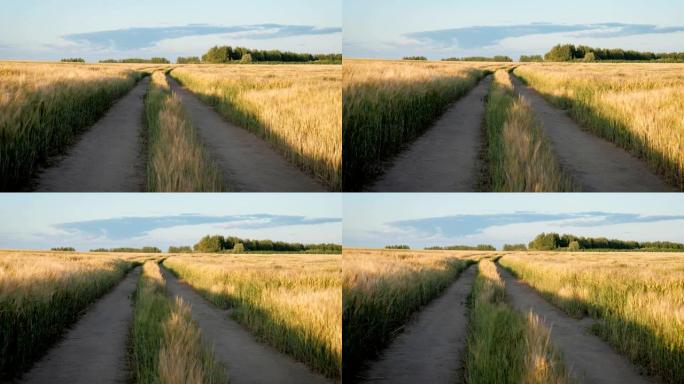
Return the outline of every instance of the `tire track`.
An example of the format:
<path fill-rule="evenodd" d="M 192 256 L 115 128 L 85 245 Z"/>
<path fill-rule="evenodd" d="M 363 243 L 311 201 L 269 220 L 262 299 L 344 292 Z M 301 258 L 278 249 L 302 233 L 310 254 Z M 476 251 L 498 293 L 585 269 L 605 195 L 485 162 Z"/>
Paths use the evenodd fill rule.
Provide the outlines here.
<path fill-rule="evenodd" d="M 226 121 L 212 108 L 204 103 L 196 95 L 182 87 L 173 77 L 167 76 L 167 80 L 173 92 L 179 96 L 188 115 L 199 136 L 204 144 L 211 158 L 215 160 L 222 172 L 224 181 L 229 184 L 230 189 L 237 192 L 309 192 L 326 191 L 325 187 L 288 162 L 271 148 L 267 142 L 244 129 Z"/>
<path fill-rule="evenodd" d="M 208 345 L 213 347 L 216 358 L 227 364 L 231 383 L 238 384 L 248 383 L 315 384 L 331 383 L 331 381 L 311 371 L 303 364 L 283 354 L 271 347 L 256 341 L 252 335 L 239 324 L 229 317 L 230 311 L 221 310 L 209 303 L 189 286 L 179 282 L 177 278 L 165 268 L 161 268 L 165 278 L 168 292 L 173 296 L 178 296 L 191 305 L 192 318 L 198 323 L 204 342 Z"/>
<path fill-rule="evenodd" d="M 460 375 L 461 361 L 465 350 L 468 319 L 466 313 L 466 303 L 476 274 L 477 266 L 471 266 L 462 272 L 456 281 L 448 288 L 444 294 L 427 305 L 382 354 L 378 360 L 372 363 L 367 371 L 359 377 L 363 383 L 396 383 L 400 384 L 425 383 L 455 383 Z"/>
<path fill-rule="evenodd" d="M 127 341 L 133 316 L 132 297 L 135 291 L 140 274 L 140 267 L 136 267 L 110 292 L 97 301 L 66 335 L 63 339 L 59 342 L 21 378 L 20 383 L 31 384 L 41 384 L 45 383 L 58 384 L 127 383 L 129 375 L 127 367 Z"/>
<path fill-rule="evenodd" d="M 534 89 L 525 85 L 515 76 L 511 76 L 516 91 L 529 102 L 537 118 L 542 123 L 545 134 L 550 140 L 552 148 L 558 159 L 561 168 L 579 184 L 584 192 L 632 192 L 655 191 L 676 191 L 673 187 L 667 184 L 658 176 L 649 170 L 645 163 L 615 145 L 584 130 L 562 110 L 556 108 L 549 103 Z"/>
<path fill-rule="evenodd" d="M 485 111 L 485 100 L 492 77 L 488 76 L 452 105 L 433 126 L 415 141 L 411 146 L 396 157 L 391 166 L 369 189 L 375 192 L 444 192 L 459 191 L 472 192 L 476 190 L 480 171 L 479 162 L 479 151 L 481 146 L 482 130 L 481 126 Z"/>
<path fill-rule="evenodd" d="M 145 161 L 142 156 L 143 143 L 142 142 L 144 103 L 143 99 L 148 89 L 149 77 L 145 77 L 125 96 L 113 105 L 103 118 L 92 126 L 55 166 L 46 169 L 37 176 L 36 191 L 43 192 L 132 192 L 143 191 L 145 180 Z"/>
<path fill-rule="evenodd" d="M 513 277 L 511 273 L 497 264 L 497 269 L 505 284 L 507 294 L 514 308 L 523 313 L 531 311 L 537 314 L 545 325 L 549 328 L 551 341 L 560 351 L 566 367 L 570 373 L 579 383 L 596 384 L 641 384 L 656 383 L 654 379 L 641 376 L 633 365 L 624 357 L 616 353 L 609 345 L 590 333 L 588 328 L 592 323 L 591 319 L 586 318 L 581 320 L 573 319 L 546 301 L 532 288 Z"/>

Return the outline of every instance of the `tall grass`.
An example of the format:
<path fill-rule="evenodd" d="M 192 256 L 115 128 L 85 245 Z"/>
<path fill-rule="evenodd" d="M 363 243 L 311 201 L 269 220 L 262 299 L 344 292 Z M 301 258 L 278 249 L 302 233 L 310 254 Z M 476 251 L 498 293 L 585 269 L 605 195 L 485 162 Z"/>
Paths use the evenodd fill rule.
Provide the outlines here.
<path fill-rule="evenodd" d="M 237 255 L 203 256 L 171 256 L 163 264 L 190 284 L 215 305 L 222 308 L 234 308 L 233 318 L 243 324 L 262 340 L 331 378 L 339 378 L 342 365 L 342 341 L 340 304 L 341 300 L 340 279 L 340 255 Z"/>
<path fill-rule="evenodd" d="M 148 127 L 148 144 L 147 187 L 148 191 L 161 192 L 219 192 L 224 190 L 223 185 L 218 168 L 209 158 L 193 127 L 186 116 L 179 98 L 170 91 L 164 71 L 155 71 L 152 76 L 152 80 L 146 100 L 146 112 Z"/>
<path fill-rule="evenodd" d="M 249 130 L 269 142 L 289 161 L 310 175 L 318 179 L 331 190 L 341 191 L 342 154 L 341 131 L 341 65 L 331 65 L 304 66 L 300 65 L 215 65 L 211 66 L 186 66 L 172 70 L 171 75 L 213 107 L 227 119 Z"/>
<path fill-rule="evenodd" d="M 55 342 L 68 326 L 77 320 L 80 314 L 87 306 L 106 293 L 122 279 L 133 264 L 116 256 L 96 256 L 74 253 L 67 254 L 61 253 L 4 252 L 0 254 L 0 379 L 8 379 L 24 370 L 49 347 Z"/>
<path fill-rule="evenodd" d="M 21 190 L 36 170 L 49 156 L 63 152 L 75 139 L 75 137 L 92 124 L 107 111 L 112 104 L 131 89 L 143 74 L 128 66 L 90 65 L 67 63 L 58 64 L 5 62 L 0 64 L 0 190 Z"/>
<path fill-rule="evenodd" d="M 684 285 L 683 280 L 684 262 L 681 255 L 669 253 L 665 254 L 623 253 L 616 254 L 602 253 L 565 253 L 511 254 L 500 259 L 503 265 L 537 290 L 548 300 L 572 316 L 580 317 L 586 315 L 601 320 L 592 328 L 595 333 L 652 375 L 659 376 L 667 383 L 684 383 L 684 323 L 682 313 L 684 306 Z"/>
<path fill-rule="evenodd" d="M 345 60 L 343 68 L 343 156 L 344 190 L 349 191 L 359 190 L 379 172 L 382 162 L 387 160 L 397 153 L 404 145 L 423 133 L 444 110 L 448 104 L 459 98 L 476 85 L 486 72 L 472 64 L 421 62 L 395 62 L 352 60 Z"/>
<path fill-rule="evenodd" d="M 343 250 L 343 320 L 344 376 L 351 378 L 358 374 L 364 361 L 374 356 L 387 345 L 414 312 L 435 298 L 447 288 L 472 261 L 463 258 L 474 253 L 444 252 L 424 252 L 385 250 Z"/>
<path fill-rule="evenodd" d="M 143 273 L 138 284 L 135 300 L 135 307 L 131 346 L 132 351 L 133 375 L 136 383 L 150 383 L 181 384 L 185 383 L 200 384 L 227 383 L 228 379 L 224 367 L 215 362 L 212 351 L 203 345 L 198 328 L 192 320 L 190 307 L 179 298 L 173 300 L 168 297 L 165 287 L 165 282 L 156 261 L 147 261 L 143 267 Z"/>
<path fill-rule="evenodd" d="M 537 315 L 530 312 L 525 316 L 512 308 L 506 301 L 506 293 L 504 283 L 497 272 L 495 264 L 489 260 L 480 260 L 478 268 L 478 273 L 473 286 L 470 299 L 471 308 L 465 367 L 465 381 L 470 384 L 491 383 L 491 384 L 506 383 L 542 384 L 571 382 L 562 362 L 550 343 L 548 329 L 542 324 Z"/>
<path fill-rule="evenodd" d="M 489 91 L 485 115 L 485 120 L 487 143 L 487 159 L 489 172 L 487 185 L 495 192 L 561 192 L 578 190 L 571 180 L 560 168 L 552 151 L 548 139 L 544 136 L 542 128 L 527 101 L 515 93 L 507 70 L 502 69 L 496 72 Z"/>
<path fill-rule="evenodd" d="M 646 161 L 650 167 L 673 185 L 684 191 L 684 104 L 684 64 L 613 64 L 576 64 L 532 64 L 518 67 L 515 73 L 540 92 L 550 101 L 563 108 L 567 108 L 570 115 L 580 124 L 593 133 L 614 143 Z"/>

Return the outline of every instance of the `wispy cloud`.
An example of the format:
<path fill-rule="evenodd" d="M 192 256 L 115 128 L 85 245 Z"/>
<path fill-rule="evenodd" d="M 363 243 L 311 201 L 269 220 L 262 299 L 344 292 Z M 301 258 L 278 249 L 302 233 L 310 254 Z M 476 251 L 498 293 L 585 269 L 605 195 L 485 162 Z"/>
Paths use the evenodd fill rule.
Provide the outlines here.
<path fill-rule="evenodd" d="M 225 35 L 233 38 L 259 40 L 297 36 L 318 35 L 328 35 L 342 32 L 342 27 L 330 27 L 322 28 L 306 25 L 260 24 L 252 25 L 220 26 L 201 24 L 182 26 L 158 27 L 144 27 L 82 33 L 63 36 L 65 40 L 81 44 L 85 44 L 102 49 L 132 50 L 152 47 L 160 41 L 193 36 L 218 35 Z"/>
<path fill-rule="evenodd" d="M 684 26 L 660 27 L 649 24 L 602 23 L 592 24 L 570 24 L 532 23 L 521 25 L 495 26 L 477 26 L 406 33 L 404 37 L 415 40 L 423 44 L 428 44 L 446 47 L 457 47 L 463 49 L 473 49 L 491 46 L 497 44 L 503 39 L 535 35 L 573 32 L 583 37 L 604 38 L 621 37 L 648 34 L 664 34 L 684 31 Z"/>
<path fill-rule="evenodd" d="M 229 215 L 217 216 L 191 214 L 149 217 L 125 217 L 54 224 L 53 227 L 73 235 L 80 235 L 92 238 L 106 238 L 112 240 L 123 240 L 140 237 L 148 234 L 152 231 L 159 229 L 208 224 L 220 224 L 227 229 L 258 229 L 306 225 L 313 225 L 342 222 L 342 218 L 313 218 L 302 216 L 276 215 L 266 214 L 236 215 Z"/>
<path fill-rule="evenodd" d="M 439 217 L 435 217 L 398 221 L 386 223 L 388 227 L 402 233 L 408 233 L 415 232 L 419 233 L 424 237 L 434 236 L 453 237 L 459 237 L 479 234 L 489 228 L 515 224 L 526 224 L 544 222 L 554 222 L 557 226 L 578 227 L 598 227 L 619 224 L 652 223 L 665 221 L 684 220 L 684 215 L 669 215 L 649 216 L 627 213 L 613 213 L 593 211 L 590 212 L 549 214 L 545 213 L 524 212 L 484 215 L 459 215 Z"/>

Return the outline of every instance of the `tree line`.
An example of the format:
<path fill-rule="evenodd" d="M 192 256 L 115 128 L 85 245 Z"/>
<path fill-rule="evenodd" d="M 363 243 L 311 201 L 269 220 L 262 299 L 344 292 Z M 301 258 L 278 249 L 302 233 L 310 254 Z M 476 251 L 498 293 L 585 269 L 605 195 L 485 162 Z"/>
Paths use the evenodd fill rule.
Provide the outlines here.
<path fill-rule="evenodd" d="M 200 58 L 202 63 L 220 64 L 235 63 L 272 62 L 293 62 L 302 63 L 306 62 L 341 63 L 342 59 L 342 54 L 321 54 L 299 53 L 276 50 L 265 50 L 251 49 L 243 47 L 221 46 L 214 46 Z M 197 57 L 179 57 L 177 63 L 197 63 L 200 59 Z"/>
<path fill-rule="evenodd" d="M 323 243 L 319 244 L 290 243 L 281 241 L 244 239 L 235 236 L 207 235 L 202 238 L 198 243 L 193 246 L 193 252 L 210 253 L 232 252 L 236 253 L 249 252 L 277 252 L 322 253 L 341 253 L 343 247 L 338 244 Z M 174 249 L 181 249 L 186 253 L 189 247 L 184 247 L 174 247 Z"/>
<path fill-rule="evenodd" d="M 85 60 L 82 58 L 64 58 L 60 60 L 62 61 L 60 62 L 71 63 L 85 63 Z"/>
<path fill-rule="evenodd" d="M 455 57 L 445 58 L 441 61 L 471 61 L 494 62 L 511 62 L 514 60 L 508 56 L 499 55 L 491 57 L 476 56 L 466 57 Z"/>
<path fill-rule="evenodd" d="M 74 252 L 76 251 L 75 248 L 71 247 L 55 247 L 50 249 L 52 250 L 50 251 L 68 252 Z"/>
<path fill-rule="evenodd" d="M 386 248 L 384 249 L 396 249 L 401 250 L 401 249 L 405 250 L 409 250 L 410 248 L 410 246 L 406 245 L 388 245 L 384 247 Z"/>
<path fill-rule="evenodd" d="M 569 61 L 587 61 L 585 62 L 612 60 L 613 61 L 650 61 L 673 62 L 684 62 L 684 52 L 661 53 L 634 51 L 636 50 L 626 50 L 618 48 L 614 49 L 595 48 L 583 45 L 576 46 L 572 44 L 558 44 L 544 55 L 544 60 L 556 62 Z M 521 61 L 532 58 L 536 59 L 531 61 L 538 61 L 539 56 L 521 56 Z"/>
<path fill-rule="evenodd" d="M 496 251 L 496 248 L 494 246 L 486 244 L 482 244 L 475 246 L 460 245 L 440 246 L 435 246 L 423 248 L 426 250 L 466 250 L 489 251 Z"/>
<path fill-rule="evenodd" d="M 116 59 L 112 59 L 100 60 L 99 63 L 135 63 L 158 64 L 170 64 L 170 61 L 168 59 L 161 57 L 152 57 L 151 59 L 133 58 L 127 58 L 118 60 Z"/>
<path fill-rule="evenodd" d="M 123 253 L 162 253 L 161 249 L 157 248 L 158 247 L 144 246 L 146 247 L 138 248 L 125 247 L 113 248 L 109 249 L 103 248 L 91 249 L 90 252 L 100 252 Z"/>
<path fill-rule="evenodd" d="M 571 250 L 594 249 L 625 250 L 679 250 L 684 251 L 684 244 L 672 242 L 664 241 L 644 242 L 610 239 L 603 237 L 581 237 L 570 234 L 559 235 L 558 233 L 543 233 L 538 235 L 530 242 L 528 246 L 530 250 L 557 250 L 564 249 Z"/>
<path fill-rule="evenodd" d="M 403 57 L 402 60 L 407 60 L 412 61 L 410 60 L 417 61 L 427 61 L 428 59 L 424 56 L 405 56 L 407 57 Z"/>

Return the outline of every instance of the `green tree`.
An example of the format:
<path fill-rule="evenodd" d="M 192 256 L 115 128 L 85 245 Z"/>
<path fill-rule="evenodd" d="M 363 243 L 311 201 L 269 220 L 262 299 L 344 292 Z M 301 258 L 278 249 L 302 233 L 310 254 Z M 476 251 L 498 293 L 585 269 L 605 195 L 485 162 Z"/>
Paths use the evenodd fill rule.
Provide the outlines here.
<path fill-rule="evenodd" d="M 551 48 L 551 50 L 547 53 L 545 55 L 544 59 L 547 61 L 553 61 L 557 62 L 562 61 L 570 61 L 574 60 L 577 56 L 577 52 L 575 46 L 571 44 L 560 44 Z"/>
<path fill-rule="evenodd" d="M 224 250 L 225 240 L 223 236 L 217 235 L 211 236 L 207 235 L 202 238 L 198 243 L 194 245 L 194 249 L 196 252 L 215 253 L 222 252 L 220 251 Z"/>
<path fill-rule="evenodd" d="M 241 243 L 236 243 L 232 250 L 233 253 L 244 253 L 245 251 L 245 246 Z"/>

